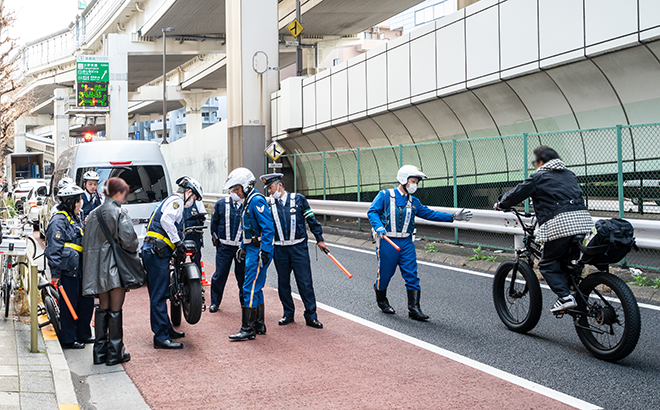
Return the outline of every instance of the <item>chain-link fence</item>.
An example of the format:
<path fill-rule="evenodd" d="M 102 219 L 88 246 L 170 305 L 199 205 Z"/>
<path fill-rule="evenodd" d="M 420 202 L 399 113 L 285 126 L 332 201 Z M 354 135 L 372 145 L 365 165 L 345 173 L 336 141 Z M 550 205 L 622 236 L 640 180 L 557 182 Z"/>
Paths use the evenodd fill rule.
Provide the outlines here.
<path fill-rule="evenodd" d="M 429 176 L 415 194 L 424 205 L 479 209 L 491 209 L 498 197 L 518 184 L 534 171 L 532 163 L 534 149 L 540 145 L 548 145 L 557 151 L 565 163 L 577 176 L 592 216 L 660 219 L 660 123 L 571 131 L 456 140 L 392 146 L 296 154 L 284 156 L 285 167 L 288 162 L 293 179 L 294 190 L 314 199 L 371 202 L 380 190 L 396 186 L 396 172 L 402 164 L 415 164 Z M 510 235 L 433 227 L 424 229 L 422 236 L 437 240 L 496 248 L 510 249 L 513 243 Z M 659 267 L 658 252 L 644 250 L 628 256 L 628 263 L 645 267 Z M 359 229 L 368 229 L 369 225 L 361 221 L 339 220 L 335 218 L 327 223 Z"/>

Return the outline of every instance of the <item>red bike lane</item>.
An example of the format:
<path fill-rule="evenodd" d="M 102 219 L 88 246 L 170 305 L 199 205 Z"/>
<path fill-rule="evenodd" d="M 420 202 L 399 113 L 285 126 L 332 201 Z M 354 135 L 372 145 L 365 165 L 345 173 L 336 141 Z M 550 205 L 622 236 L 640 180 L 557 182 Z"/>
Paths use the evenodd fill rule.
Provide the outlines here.
<path fill-rule="evenodd" d="M 124 306 L 124 327 L 126 348 L 133 358 L 123 366 L 152 409 L 223 409 L 246 408 L 271 409 L 333 409 L 337 408 L 374 409 L 397 408 L 436 409 L 561 409 L 572 407 L 557 400 L 423 348 L 342 316 L 325 311 L 321 314 L 325 328 L 321 330 L 306 327 L 301 317 L 294 323 L 284 327 L 276 325 L 282 310 L 275 288 L 265 287 L 267 335 L 245 342 L 230 342 L 227 336 L 240 328 L 240 314 L 236 284 L 230 274 L 221 311 L 214 313 L 204 312 L 201 321 L 195 325 L 182 324 L 179 329 L 186 332 L 183 350 L 170 351 L 153 349 L 149 318 L 149 301 L 146 287 L 129 293 Z M 296 300 L 298 313 L 303 311 L 302 304 Z M 206 272 L 213 272 L 213 267 L 208 265 Z"/>

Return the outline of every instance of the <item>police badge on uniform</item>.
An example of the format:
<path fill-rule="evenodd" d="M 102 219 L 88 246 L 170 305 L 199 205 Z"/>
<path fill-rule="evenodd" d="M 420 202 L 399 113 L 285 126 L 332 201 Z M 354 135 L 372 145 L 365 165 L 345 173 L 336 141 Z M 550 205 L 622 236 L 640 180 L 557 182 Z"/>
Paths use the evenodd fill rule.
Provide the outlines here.
<path fill-rule="evenodd" d="M 265 209 L 265 205 L 261 205 L 263 206 L 256 206 L 256 207 L 259 212 L 259 213 L 263 213 L 264 209 Z"/>
<path fill-rule="evenodd" d="M 295 213 L 296 212 L 296 208 L 290 208 L 290 213 Z"/>
<path fill-rule="evenodd" d="M 55 239 L 61 239 L 62 235 L 63 234 L 59 231 L 56 231 L 55 235 Z"/>
<path fill-rule="evenodd" d="M 180 208 L 179 207 L 179 206 L 178 202 L 174 202 L 173 204 L 173 208 L 176 209 Z"/>

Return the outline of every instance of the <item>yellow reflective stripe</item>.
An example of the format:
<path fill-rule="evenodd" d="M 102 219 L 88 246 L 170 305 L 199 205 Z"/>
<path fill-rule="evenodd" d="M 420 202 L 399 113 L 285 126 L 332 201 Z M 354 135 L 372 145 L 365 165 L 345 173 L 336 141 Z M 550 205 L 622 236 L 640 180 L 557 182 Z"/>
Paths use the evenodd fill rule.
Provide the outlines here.
<path fill-rule="evenodd" d="M 250 302 L 248 307 L 251 308 L 252 308 L 253 303 L 254 291 L 256 283 L 256 281 L 258 278 L 260 271 L 260 265 L 261 261 L 259 258 L 259 263 L 257 269 L 257 273 L 253 282 L 251 291 Z"/>
<path fill-rule="evenodd" d="M 79 252 L 83 252 L 83 247 L 79 245 L 72 243 L 71 243 L 68 242 L 63 245 L 66 247 L 68 247 L 73 249 Z"/>
<path fill-rule="evenodd" d="M 66 211 L 61 210 L 57 212 L 57 213 L 65 215 L 71 225 L 74 225 L 75 223 L 71 218 Z M 84 236 L 84 232 L 82 228 L 78 227 L 78 228 L 80 232 L 81 236 Z"/>
<path fill-rule="evenodd" d="M 173 250 L 176 248 L 174 244 L 165 236 L 156 232 L 152 231 L 150 231 L 146 233 L 146 237 L 151 237 L 162 240 L 163 241 Z"/>

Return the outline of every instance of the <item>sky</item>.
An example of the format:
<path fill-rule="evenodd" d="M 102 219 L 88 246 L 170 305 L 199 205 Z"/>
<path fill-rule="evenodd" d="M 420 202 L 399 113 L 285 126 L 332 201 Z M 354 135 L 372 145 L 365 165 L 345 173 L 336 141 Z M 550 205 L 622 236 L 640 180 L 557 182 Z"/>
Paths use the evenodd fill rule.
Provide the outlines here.
<path fill-rule="evenodd" d="M 13 10 L 17 13 L 17 20 L 11 35 L 18 38 L 20 44 L 24 44 L 29 41 L 37 39 L 66 28 L 75 18 L 78 12 L 78 0 L 4 0 L 6 7 Z"/>

